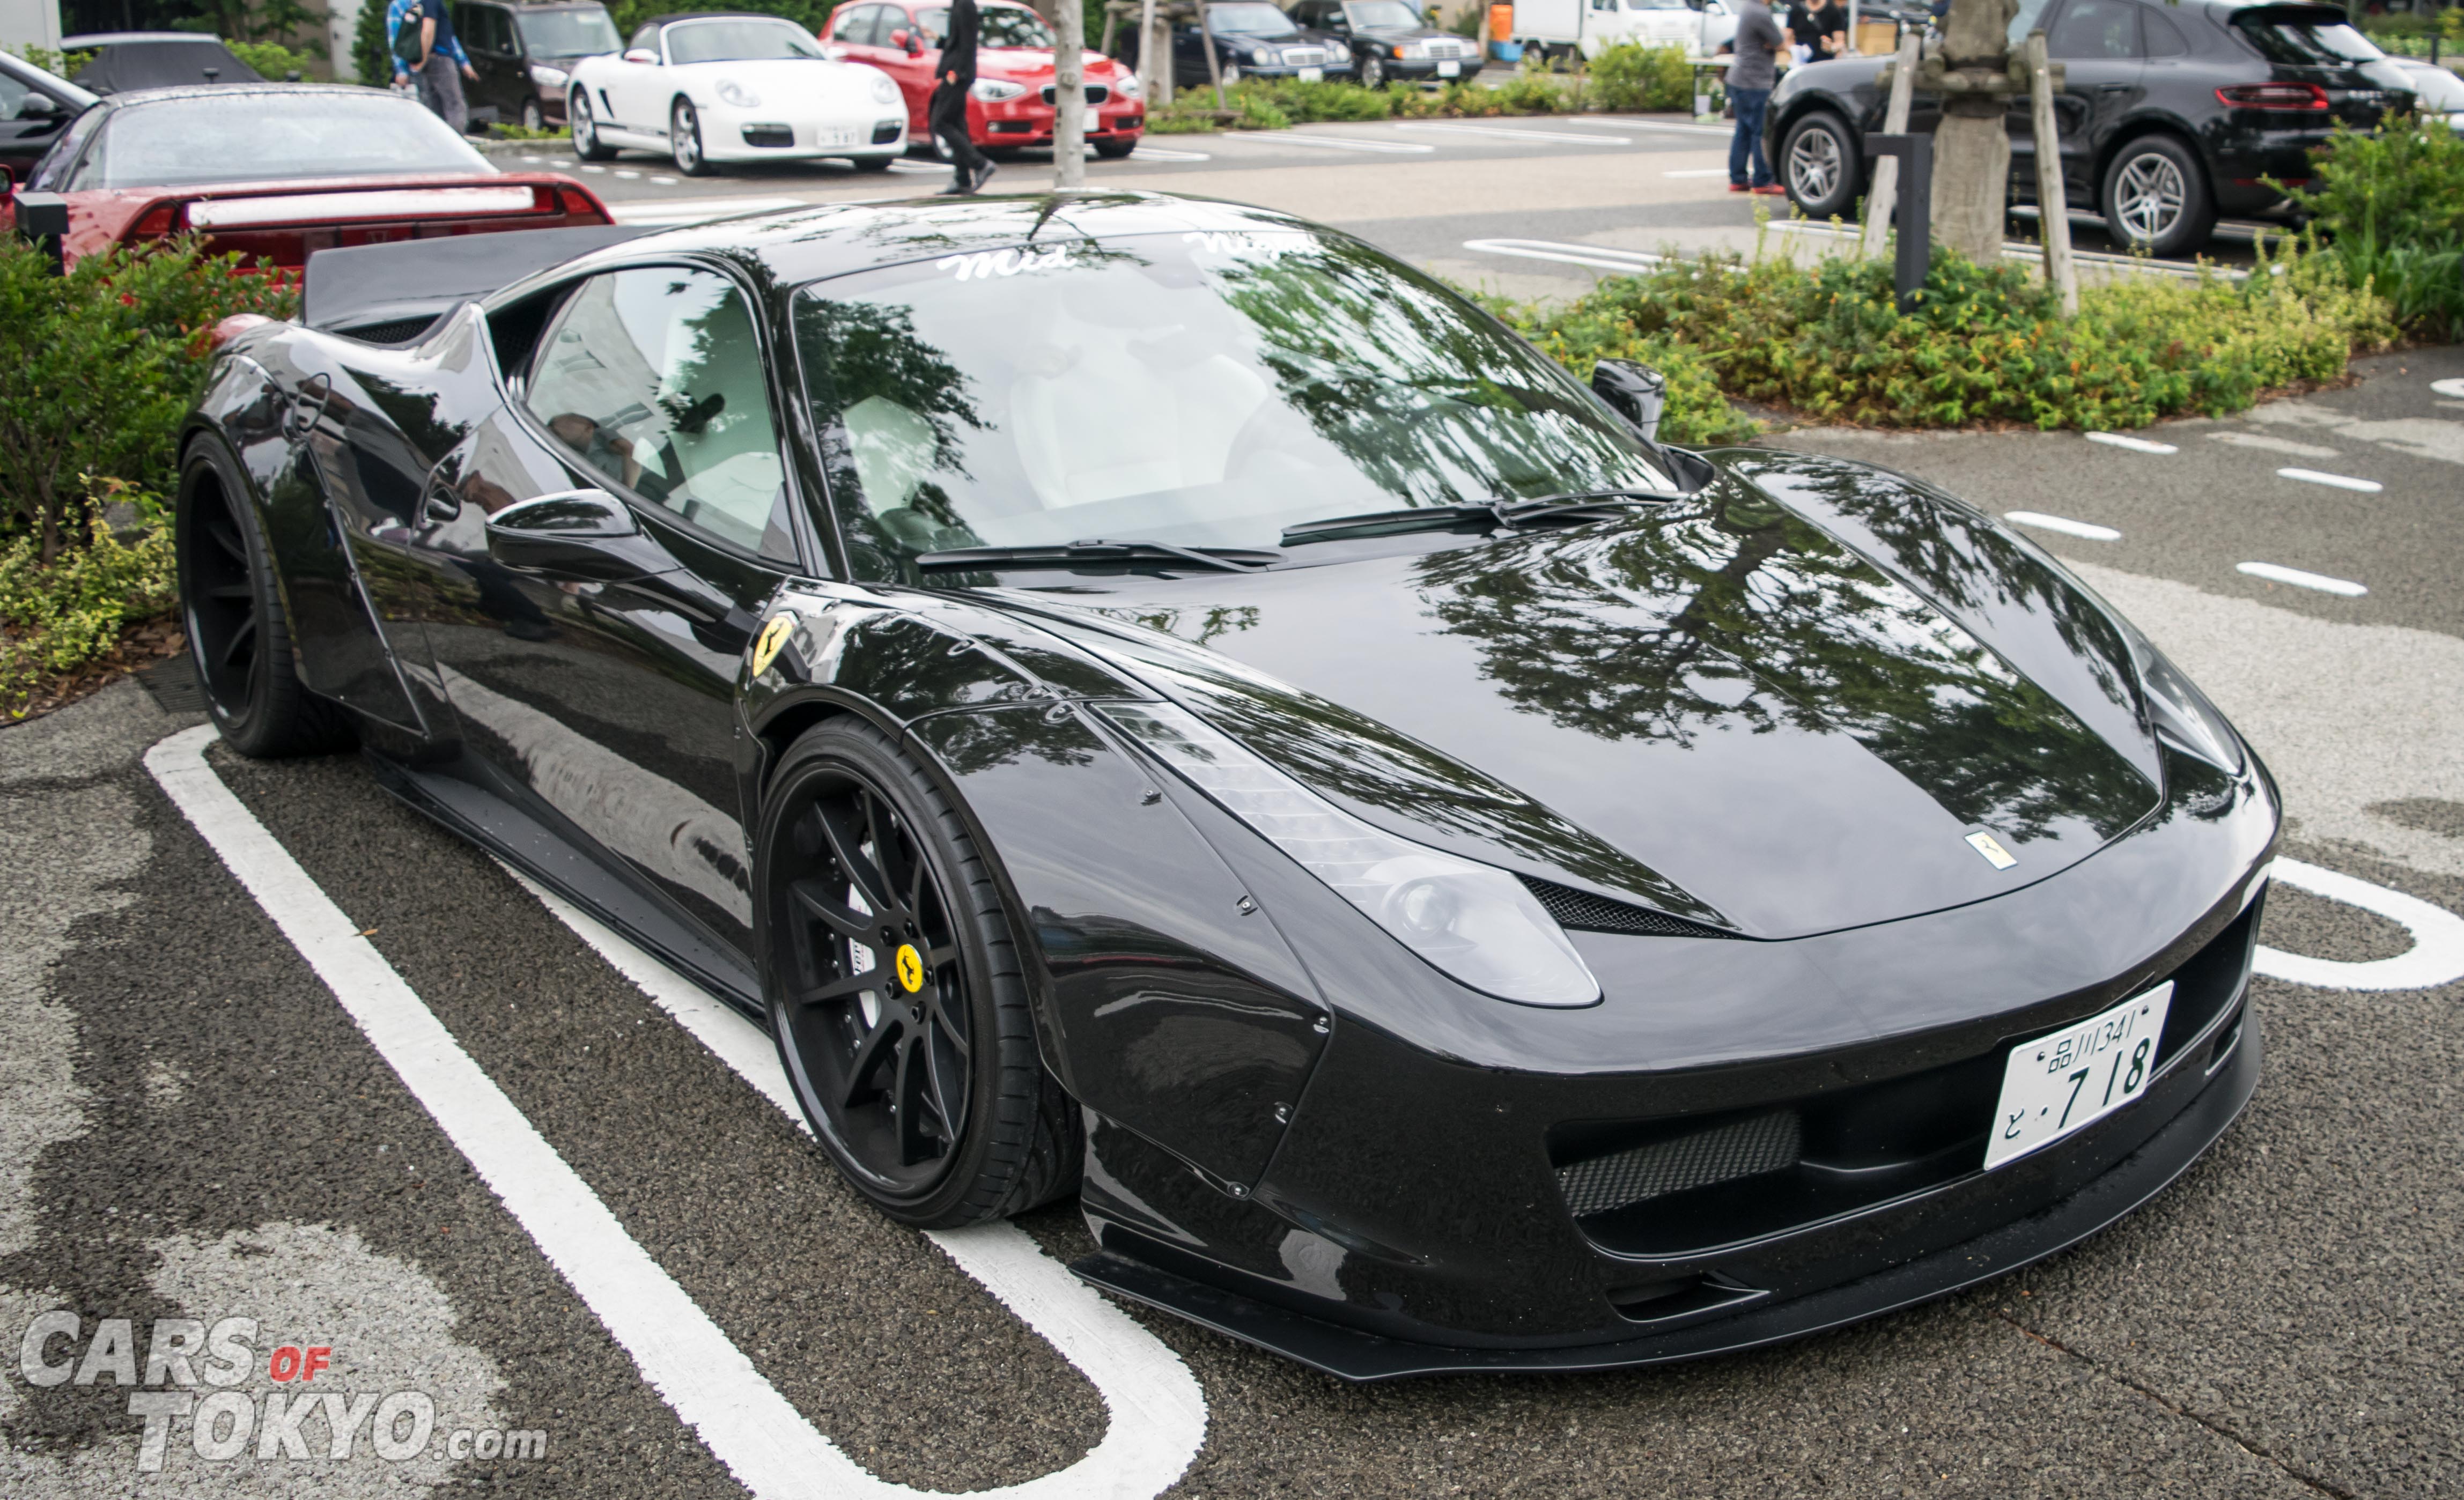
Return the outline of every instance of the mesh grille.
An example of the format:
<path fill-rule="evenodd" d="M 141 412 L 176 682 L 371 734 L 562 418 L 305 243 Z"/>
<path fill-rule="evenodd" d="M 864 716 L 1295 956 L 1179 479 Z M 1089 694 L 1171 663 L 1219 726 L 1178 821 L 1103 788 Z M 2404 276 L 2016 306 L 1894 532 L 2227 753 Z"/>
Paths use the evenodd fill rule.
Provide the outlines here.
<path fill-rule="evenodd" d="M 1564 928 L 1612 933 L 1667 937 L 1729 938 L 1735 935 L 1723 930 L 1526 875 L 1519 877 L 1552 918 Z"/>
<path fill-rule="evenodd" d="M 1621 1208 L 1655 1198 L 1782 1168 L 1797 1160 L 1800 1139 L 1799 1118 L 1793 1111 L 1784 1111 L 1558 1168 L 1557 1177 L 1570 1210 L 1577 1217 Z"/>
<path fill-rule="evenodd" d="M 433 317 L 419 317 L 377 322 L 335 331 L 357 341 L 377 344 L 400 343 L 415 339 L 435 322 Z"/>

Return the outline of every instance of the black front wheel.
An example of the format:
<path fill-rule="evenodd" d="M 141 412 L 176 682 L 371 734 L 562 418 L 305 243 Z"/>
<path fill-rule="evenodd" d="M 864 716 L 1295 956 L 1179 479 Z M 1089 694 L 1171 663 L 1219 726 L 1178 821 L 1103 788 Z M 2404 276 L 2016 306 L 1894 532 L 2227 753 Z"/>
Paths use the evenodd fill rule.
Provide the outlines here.
<path fill-rule="evenodd" d="M 350 722 L 341 709 L 311 694 L 297 674 L 289 620 L 261 527 L 239 466 L 218 443 L 208 437 L 192 444 L 184 462 L 175 513 L 175 548 L 184 630 L 209 713 L 220 736 L 241 753 L 256 758 L 316 753 L 343 748 L 352 739 Z"/>
<path fill-rule="evenodd" d="M 871 724 L 849 717 L 822 723 L 791 744 L 764 800 L 757 853 L 763 987 L 785 1072 L 817 1136 L 848 1181 L 891 1217 L 923 1227 L 951 1227 L 1022 1212 L 1075 1190 L 1083 1146 L 1076 1110 L 1041 1064 L 1018 948 L 994 882 L 965 827 L 935 783 Z"/>

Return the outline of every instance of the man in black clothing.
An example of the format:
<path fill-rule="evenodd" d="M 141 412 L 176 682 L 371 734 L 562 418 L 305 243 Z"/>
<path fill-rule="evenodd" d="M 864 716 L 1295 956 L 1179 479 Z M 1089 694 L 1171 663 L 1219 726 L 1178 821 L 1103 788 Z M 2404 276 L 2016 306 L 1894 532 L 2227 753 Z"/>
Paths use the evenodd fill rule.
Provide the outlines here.
<path fill-rule="evenodd" d="M 977 0 L 954 0 L 949 12 L 948 34 L 942 38 L 936 84 L 928 108 L 928 127 L 955 167 L 952 184 L 940 191 L 945 195 L 970 194 L 979 190 L 998 169 L 973 146 L 967 118 L 967 101 L 976 79 L 979 21 Z"/>

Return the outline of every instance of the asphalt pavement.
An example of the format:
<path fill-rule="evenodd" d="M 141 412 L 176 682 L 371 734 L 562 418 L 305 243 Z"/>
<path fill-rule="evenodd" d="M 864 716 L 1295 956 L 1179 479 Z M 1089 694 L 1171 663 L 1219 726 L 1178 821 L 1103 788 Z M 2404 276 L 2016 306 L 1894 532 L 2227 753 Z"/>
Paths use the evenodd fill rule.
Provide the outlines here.
<path fill-rule="evenodd" d="M 2365 361 L 2361 381 L 2222 421 L 2162 424 L 2123 446 L 2077 434 L 1796 431 L 1772 441 L 1887 463 L 2009 515 L 2150 632 L 2244 729 L 2286 788 L 2294 860 L 2358 882 L 2332 899 L 2278 884 L 2261 938 L 2321 982 L 2255 981 L 2268 1061 L 2246 1118 L 2165 1195 L 2113 1229 L 2036 1267 L 1925 1307 L 1761 1353 L 1633 1374 L 1344 1385 L 1187 1325 L 1051 1284 L 1049 1268 L 1089 1247 L 1071 1207 L 1032 1215 L 1023 1240 L 919 1237 L 867 1209 L 786 1115 L 759 1041 L 638 959 L 569 923 L 495 864 L 386 798 L 354 757 L 258 763 L 167 739 L 199 723 L 132 682 L 0 736 L 0 1493 L 24 1496 L 397 1494 L 471 1487 L 540 1496 L 738 1496 L 752 1476 L 806 1471 L 818 1495 L 974 1491 L 1043 1481 L 1040 1495 L 2016 1496 L 2413 1496 L 2464 1487 L 2464 1312 L 2450 1290 L 2464 1269 L 2463 982 L 2382 989 L 2388 960 L 2457 952 L 2464 867 L 2464 620 L 2453 585 L 2464 450 L 2462 354 L 2434 349 Z M 1462 246 L 1497 237 L 1604 246 L 1699 212 L 1708 232 L 1752 233 L 1750 209 L 1677 172 L 1702 138 L 1639 130 L 1614 148 L 1453 140 L 1365 164 L 1306 165 L 1347 148 L 1251 143 L 1134 172 L 1350 207 L 1343 222 L 1417 259 L 1520 266 Z M 732 1390 L 783 1403 L 772 1431 L 749 1436 L 711 1403 Z M 691 202 L 644 159 L 618 202 Z M 680 1364 L 692 1329 L 658 1309 L 693 1308 L 725 1357 Z M 537 1180 L 503 1175 L 506 1136 L 541 1143 Z M 1534 260 L 1509 273 L 1570 286 L 1595 268 Z M 638 1255 L 634 1295 L 607 1295 L 609 1256 Z M 184 1387 L 170 1358 L 193 1323 L 199 1379 Z M 848 197 L 936 183 L 847 177 Z M 1619 207 L 1600 173 L 1661 196 Z M 2364 592 L 2244 572 L 2253 562 Z M 566 1176 L 586 1192 L 542 1209 Z"/>

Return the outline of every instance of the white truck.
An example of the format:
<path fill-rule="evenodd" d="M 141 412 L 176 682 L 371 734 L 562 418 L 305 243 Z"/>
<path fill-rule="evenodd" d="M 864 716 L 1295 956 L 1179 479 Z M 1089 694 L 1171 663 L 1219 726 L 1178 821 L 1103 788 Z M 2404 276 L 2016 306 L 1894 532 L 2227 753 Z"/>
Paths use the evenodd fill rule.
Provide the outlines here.
<path fill-rule="evenodd" d="M 1730 43 L 1738 21 L 1727 0 L 1513 0 L 1513 41 L 1552 57 L 1580 54 L 1585 59 L 1595 58 L 1603 48 L 1619 42 L 1680 46 L 1690 55 L 1708 56 Z"/>

